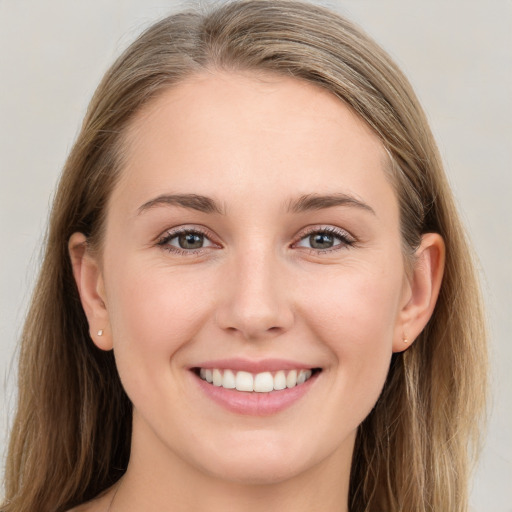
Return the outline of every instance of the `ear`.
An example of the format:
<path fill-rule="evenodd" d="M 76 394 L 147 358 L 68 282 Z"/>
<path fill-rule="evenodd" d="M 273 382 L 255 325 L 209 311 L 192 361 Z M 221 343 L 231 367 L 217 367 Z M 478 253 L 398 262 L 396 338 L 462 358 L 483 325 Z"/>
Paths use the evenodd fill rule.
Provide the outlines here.
<path fill-rule="evenodd" d="M 109 319 L 102 272 L 99 264 L 97 260 L 90 252 L 87 247 L 87 239 L 83 233 L 74 233 L 70 238 L 68 244 L 68 249 L 72 266 L 74 278 L 77 286 L 83 308 L 88 320 L 91 338 L 97 347 L 103 350 L 109 350 L 113 349 L 111 333 L 109 327 Z"/>
<path fill-rule="evenodd" d="M 445 246 L 443 238 L 438 233 L 428 233 L 423 235 L 421 243 L 415 254 L 414 266 L 411 274 L 408 278 L 404 290 L 403 304 L 399 314 L 393 345 L 393 352 L 401 352 L 408 348 L 425 327 L 434 310 L 440 289 L 444 270 L 445 256 Z"/>

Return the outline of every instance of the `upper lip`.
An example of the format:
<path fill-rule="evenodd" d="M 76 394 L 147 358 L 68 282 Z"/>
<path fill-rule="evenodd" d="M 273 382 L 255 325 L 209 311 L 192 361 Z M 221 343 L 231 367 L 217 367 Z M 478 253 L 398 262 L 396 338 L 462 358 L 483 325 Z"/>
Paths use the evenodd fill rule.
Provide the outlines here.
<path fill-rule="evenodd" d="M 205 361 L 191 367 L 190 369 L 198 368 L 211 369 L 228 369 L 236 371 L 245 371 L 251 373 L 273 372 L 281 370 L 308 369 L 319 368 L 317 366 L 296 361 L 283 359 L 275 359 L 251 360 L 240 358 L 230 358 L 228 359 L 222 359 Z"/>

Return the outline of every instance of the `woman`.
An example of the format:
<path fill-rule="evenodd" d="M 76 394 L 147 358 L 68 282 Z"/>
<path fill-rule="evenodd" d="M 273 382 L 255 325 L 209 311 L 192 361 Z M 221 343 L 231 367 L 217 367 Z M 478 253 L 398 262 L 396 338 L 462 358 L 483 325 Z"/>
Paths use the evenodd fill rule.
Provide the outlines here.
<path fill-rule="evenodd" d="M 430 130 L 408 82 L 383 51 L 350 23 L 324 9 L 294 1 L 232 2 L 203 15 L 192 12 L 172 16 L 149 28 L 115 63 L 98 88 L 62 176 L 52 215 L 46 255 L 23 336 L 18 410 L 8 456 L 5 511 L 196 510 L 317 510 L 330 511 L 467 510 L 468 441 L 476 442 L 485 376 L 485 338 L 478 286 L 468 249 Z"/>

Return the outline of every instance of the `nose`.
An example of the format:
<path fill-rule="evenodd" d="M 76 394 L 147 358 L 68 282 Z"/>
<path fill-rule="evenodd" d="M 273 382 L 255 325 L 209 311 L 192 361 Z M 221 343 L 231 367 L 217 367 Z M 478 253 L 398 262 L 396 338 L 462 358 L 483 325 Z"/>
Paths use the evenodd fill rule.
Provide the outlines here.
<path fill-rule="evenodd" d="M 246 340 L 256 340 L 276 336 L 290 329 L 294 321 L 294 316 L 290 296 L 290 285 L 287 281 L 283 267 L 274 255 L 252 251 L 234 261 L 228 266 L 222 285 L 223 290 L 221 302 L 218 306 L 216 317 L 218 326 L 224 330 L 237 335 Z"/>

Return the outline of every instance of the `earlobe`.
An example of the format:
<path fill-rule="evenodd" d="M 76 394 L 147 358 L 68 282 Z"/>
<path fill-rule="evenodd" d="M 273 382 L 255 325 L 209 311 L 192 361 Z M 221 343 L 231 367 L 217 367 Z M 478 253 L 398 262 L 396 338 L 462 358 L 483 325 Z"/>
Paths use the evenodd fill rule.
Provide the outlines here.
<path fill-rule="evenodd" d="M 402 307 L 393 345 L 393 352 L 400 352 L 408 348 L 425 327 L 433 313 L 440 289 L 444 270 L 445 256 L 445 246 L 443 238 L 438 233 L 427 233 L 422 236 L 422 241 L 415 254 L 415 260 L 412 273 L 408 280 L 408 290 L 407 297 Z"/>
<path fill-rule="evenodd" d="M 97 347 L 103 350 L 112 350 L 112 339 L 109 328 L 109 319 L 104 288 L 103 277 L 100 266 L 96 258 L 91 255 L 87 248 L 87 240 L 84 234 L 80 233 L 74 233 L 70 238 L 68 244 L 68 249 L 71 261 L 74 277 L 84 311 L 88 320 L 91 338 Z"/>

